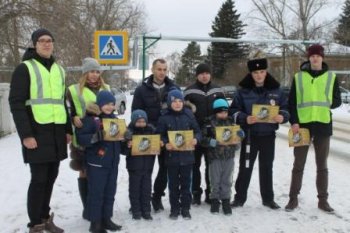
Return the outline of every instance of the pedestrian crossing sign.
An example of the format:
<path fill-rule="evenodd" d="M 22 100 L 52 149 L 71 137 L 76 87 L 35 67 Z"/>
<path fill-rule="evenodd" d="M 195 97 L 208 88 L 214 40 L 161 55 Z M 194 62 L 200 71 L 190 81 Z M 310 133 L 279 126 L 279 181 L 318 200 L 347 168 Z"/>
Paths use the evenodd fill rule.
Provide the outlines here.
<path fill-rule="evenodd" d="M 95 31 L 94 36 L 94 45 L 95 57 L 99 62 L 101 64 L 123 64 L 123 65 L 128 63 L 128 33 L 125 31 Z"/>

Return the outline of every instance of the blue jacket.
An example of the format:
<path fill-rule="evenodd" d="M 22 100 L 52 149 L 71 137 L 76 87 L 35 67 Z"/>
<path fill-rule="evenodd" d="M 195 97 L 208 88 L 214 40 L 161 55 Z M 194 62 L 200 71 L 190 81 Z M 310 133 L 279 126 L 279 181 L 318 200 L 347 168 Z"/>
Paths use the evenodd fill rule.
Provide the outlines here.
<path fill-rule="evenodd" d="M 201 131 L 195 118 L 192 112 L 189 109 L 185 108 L 182 111 L 178 112 L 168 109 L 159 119 L 157 126 L 156 132 L 161 134 L 161 139 L 165 144 L 169 142 L 167 131 L 183 130 L 193 130 L 194 136 L 197 140 L 197 145 L 201 140 Z M 165 154 L 165 161 L 166 165 L 171 166 L 182 166 L 187 165 L 194 164 L 195 160 L 193 151 L 168 151 Z"/>
<path fill-rule="evenodd" d="M 174 84 L 167 76 L 164 81 L 165 85 L 164 90 L 160 94 L 157 89 L 153 87 L 153 75 L 151 75 L 139 86 L 136 89 L 134 95 L 132 104 L 131 111 L 138 109 L 144 110 L 147 114 L 149 123 L 155 125 L 160 117 L 162 109 L 166 109 L 167 97 L 168 92 L 174 89 L 179 89 L 179 87 Z"/>
<path fill-rule="evenodd" d="M 154 163 L 155 159 L 155 155 L 143 156 L 131 156 L 131 148 L 127 148 L 127 142 L 132 139 L 133 134 L 134 135 L 150 135 L 155 134 L 155 128 L 151 125 L 148 124 L 147 126 L 143 128 L 139 128 L 134 126 L 130 124 L 126 133 L 125 132 L 125 137 L 126 141 L 123 145 L 126 157 L 126 166 L 128 170 L 153 170 Z"/>
<path fill-rule="evenodd" d="M 279 106 L 280 111 L 279 112 L 284 118 L 283 123 L 288 122 L 290 115 L 289 117 L 287 98 L 283 92 L 280 88 L 280 84 L 268 73 L 264 83 L 264 86 L 260 87 L 256 87 L 253 79 L 250 73 L 238 84 L 242 87 L 237 92 L 230 107 L 230 113 L 237 117 L 237 122 L 241 125 L 244 130 L 250 129 L 250 134 L 256 136 L 262 136 L 275 135 L 275 131 L 279 128 L 278 124 L 268 123 L 258 123 L 250 125 L 247 124 L 246 120 L 249 115 L 252 115 L 252 108 L 253 104 L 265 104 L 269 105 L 272 103 Z"/>
<path fill-rule="evenodd" d="M 77 140 L 79 144 L 85 147 L 85 155 L 87 164 L 93 166 L 110 168 L 117 167 L 119 162 L 120 148 L 120 142 L 118 141 L 114 142 L 110 141 L 103 141 L 102 136 L 102 118 L 116 118 L 115 114 L 108 115 L 102 114 L 98 114 L 89 112 L 82 120 L 83 126 L 82 128 L 76 128 L 76 132 Z"/>

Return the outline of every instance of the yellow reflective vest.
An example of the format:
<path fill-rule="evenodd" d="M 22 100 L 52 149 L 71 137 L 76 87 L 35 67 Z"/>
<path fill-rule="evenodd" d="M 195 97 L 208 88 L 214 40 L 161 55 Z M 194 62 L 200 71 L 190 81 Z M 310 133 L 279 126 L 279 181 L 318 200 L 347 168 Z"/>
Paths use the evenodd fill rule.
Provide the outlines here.
<path fill-rule="evenodd" d="M 86 111 L 86 106 L 90 103 L 95 103 L 96 101 L 96 94 L 88 88 L 84 87 L 81 92 L 79 84 L 73 84 L 68 87 L 68 88 L 70 92 L 77 116 L 81 118 L 85 117 Z M 79 147 L 79 146 L 76 139 L 75 131 L 74 130 L 73 138 L 72 142 L 75 147 Z M 102 88 L 99 90 L 101 90 L 105 89 L 110 90 L 110 89 L 109 85 L 106 85 L 106 88 Z"/>
<path fill-rule="evenodd" d="M 56 63 L 52 64 L 50 71 L 45 68 L 42 64 L 34 59 L 31 59 L 24 62 L 28 69 L 30 77 L 30 98 L 25 102 L 26 106 L 31 106 L 34 118 L 35 121 L 40 124 L 46 124 L 50 123 L 61 124 L 65 124 L 67 120 L 67 114 L 64 103 L 65 85 L 65 72 L 63 68 Z"/>
<path fill-rule="evenodd" d="M 299 123 L 308 123 L 313 122 L 330 123 L 331 119 L 330 111 L 330 107 L 333 101 L 333 89 L 336 75 L 331 72 L 326 72 L 320 76 L 316 78 L 314 78 L 307 72 L 302 71 L 297 73 L 294 78 L 295 78 L 296 91 L 297 103 L 297 110 L 299 121 Z"/>
<path fill-rule="evenodd" d="M 68 88 L 70 92 L 77 116 L 81 117 L 82 119 L 85 115 L 86 111 L 86 107 L 88 103 L 95 103 L 96 101 L 96 94 L 88 88 L 84 87 L 81 92 L 79 84 L 74 84 L 68 87 Z M 105 89 L 110 90 L 109 84 L 108 86 L 107 84 Z M 103 91 L 104 88 L 99 89 Z"/>

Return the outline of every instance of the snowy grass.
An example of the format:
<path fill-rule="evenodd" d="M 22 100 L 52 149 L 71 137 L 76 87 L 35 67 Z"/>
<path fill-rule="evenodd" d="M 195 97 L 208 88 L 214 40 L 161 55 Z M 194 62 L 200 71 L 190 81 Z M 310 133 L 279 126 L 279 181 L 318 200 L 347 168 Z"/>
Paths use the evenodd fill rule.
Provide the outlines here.
<path fill-rule="evenodd" d="M 113 220 L 123 226 L 123 232 L 143 232 L 148 233 L 172 232 L 177 233 L 194 232 L 253 233 L 257 232 L 264 233 L 324 233 L 328 232 L 343 233 L 350 232 L 350 209 L 349 192 L 350 188 L 349 169 L 350 158 L 339 156 L 331 153 L 329 157 L 329 166 L 330 180 L 329 185 L 330 203 L 336 210 L 336 214 L 327 214 L 317 209 L 317 194 L 315 184 L 316 169 L 313 148 L 311 148 L 308 157 L 304 175 L 303 185 L 300 196 L 300 206 L 295 212 L 285 212 L 283 208 L 275 211 L 262 206 L 259 190 L 258 165 L 255 164 L 247 201 L 243 208 L 233 209 L 233 216 L 224 216 L 221 212 L 218 216 L 210 214 L 209 205 L 205 204 L 191 209 L 192 221 L 184 220 L 180 217 L 176 222 L 168 218 L 170 208 L 167 195 L 163 200 L 165 211 L 157 214 L 153 213 L 154 221 L 133 221 L 128 211 L 130 205 L 128 197 L 128 176 L 125 166 L 125 158 L 121 157 L 119 169 L 118 185 Z M 0 197 L 0 233 L 20 233 L 28 231 L 26 227 L 28 220 L 26 209 L 26 197 L 30 176 L 29 166 L 23 165 L 20 142 L 16 133 L 0 139 L 0 184 L 1 188 Z M 78 174 L 69 168 L 69 158 L 61 163 L 60 172 L 54 190 L 51 205 L 56 215 L 55 222 L 64 228 L 66 233 L 79 233 L 88 232 L 89 222 L 82 219 L 81 214 L 82 209 L 77 186 L 77 178 Z M 293 158 L 292 149 L 288 147 L 285 137 L 278 137 L 276 143 L 276 153 L 274 165 L 274 181 L 275 199 L 277 203 L 284 207 L 288 201 L 288 196 Z M 339 109 L 334 111 L 334 118 L 349 124 L 350 120 L 349 106 L 343 106 Z M 348 143 L 335 143 L 338 151 L 350 152 L 350 148 Z M 129 97 L 127 113 L 123 117 L 129 121 L 130 113 L 131 95 Z M 236 156 L 235 173 L 235 180 L 238 172 L 238 156 Z M 281 126 L 280 135 L 286 135 L 286 128 Z M 153 176 L 157 170 L 157 162 Z"/>

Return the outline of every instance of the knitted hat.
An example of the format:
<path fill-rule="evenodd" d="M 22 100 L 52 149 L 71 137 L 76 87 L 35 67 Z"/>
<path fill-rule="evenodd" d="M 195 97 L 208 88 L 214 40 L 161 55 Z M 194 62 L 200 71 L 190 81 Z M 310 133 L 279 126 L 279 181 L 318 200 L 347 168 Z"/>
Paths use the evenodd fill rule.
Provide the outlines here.
<path fill-rule="evenodd" d="M 116 100 L 112 93 L 108 91 L 104 90 L 103 90 L 99 92 L 96 99 L 96 103 L 100 108 L 105 105 L 111 103 L 115 103 Z"/>
<path fill-rule="evenodd" d="M 264 70 L 268 68 L 268 63 L 264 52 L 259 49 L 254 49 L 256 50 L 252 50 L 248 57 L 249 57 L 249 59 L 247 63 L 248 70 L 251 72 L 258 70 Z"/>
<path fill-rule="evenodd" d="M 96 59 L 89 57 L 86 58 L 85 57 L 82 63 L 82 72 L 83 74 L 88 72 L 91 71 L 95 70 L 100 71 L 101 68 L 100 65 Z"/>
<path fill-rule="evenodd" d="M 211 69 L 209 65 L 204 63 L 202 63 L 197 66 L 195 72 L 196 70 L 196 76 L 197 76 L 202 73 L 210 73 L 211 75 Z"/>
<path fill-rule="evenodd" d="M 313 55 L 318 55 L 322 57 L 324 57 L 324 50 L 323 46 L 322 46 L 319 44 L 314 44 L 310 46 L 307 51 L 307 56 L 308 58 Z"/>
<path fill-rule="evenodd" d="M 172 102 L 176 99 L 180 99 L 180 100 L 184 101 L 184 99 L 183 95 L 181 91 L 176 89 L 177 90 L 173 90 L 168 93 L 167 102 L 168 106 L 170 107 Z"/>
<path fill-rule="evenodd" d="M 36 43 L 39 39 L 41 36 L 46 35 L 50 36 L 54 42 L 54 38 L 51 32 L 46 29 L 42 28 L 41 28 L 39 29 L 38 29 L 32 33 L 31 38 L 34 46 L 35 48 Z"/>
<path fill-rule="evenodd" d="M 131 121 L 132 125 L 136 125 L 135 124 L 137 121 L 138 120 L 143 118 L 147 123 L 148 120 L 146 112 L 140 109 L 136 109 L 138 110 L 134 110 L 131 115 Z"/>
<path fill-rule="evenodd" d="M 214 113 L 218 113 L 224 111 L 228 111 L 228 106 L 229 108 L 228 102 L 224 99 L 216 99 L 213 103 L 213 111 Z"/>

